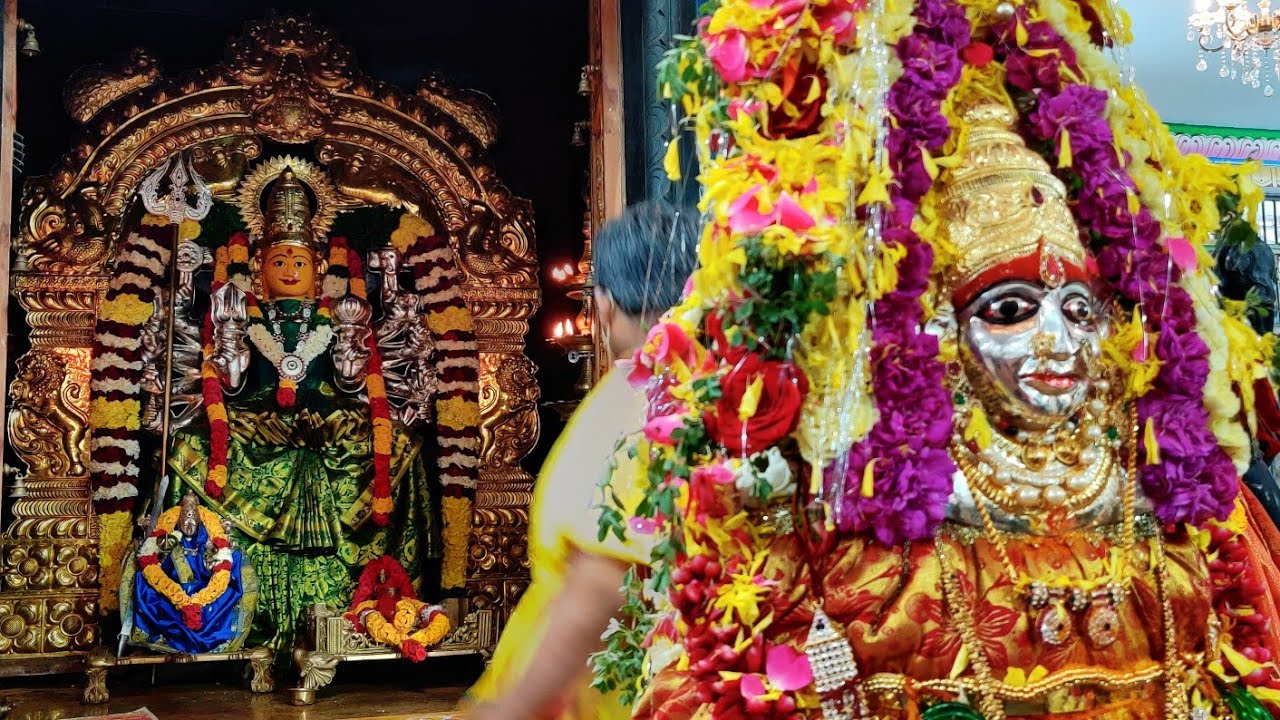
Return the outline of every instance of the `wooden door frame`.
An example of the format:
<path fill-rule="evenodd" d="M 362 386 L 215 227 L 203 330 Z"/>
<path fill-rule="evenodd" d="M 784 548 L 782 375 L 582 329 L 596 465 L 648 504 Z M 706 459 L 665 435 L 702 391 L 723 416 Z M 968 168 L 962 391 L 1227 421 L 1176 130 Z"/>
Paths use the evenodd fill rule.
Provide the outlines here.
<path fill-rule="evenodd" d="M 588 71 L 591 83 L 590 207 L 591 214 L 590 231 L 592 238 L 606 220 L 622 213 L 626 205 L 626 184 L 624 112 L 623 95 L 623 64 L 621 34 L 621 0 L 589 0 L 589 24 L 590 46 Z M 599 323 L 592 322 L 594 353 L 594 379 L 598 380 L 611 365 L 608 349 L 604 343 Z"/>

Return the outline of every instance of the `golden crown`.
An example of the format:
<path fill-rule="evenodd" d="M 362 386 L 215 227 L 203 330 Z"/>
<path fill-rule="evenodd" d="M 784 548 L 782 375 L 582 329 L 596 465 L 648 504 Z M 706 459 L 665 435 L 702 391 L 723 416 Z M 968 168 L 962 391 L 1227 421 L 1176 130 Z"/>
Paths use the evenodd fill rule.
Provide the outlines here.
<path fill-rule="evenodd" d="M 265 214 L 266 224 L 263 240 L 266 247 L 281 245 L 294 245 L 314 249 L 314 236 L 310 225 L 313 214 L 310 200 L 304 187 L 291 168 L 286 167 L 281 172 L 268 191 Z"/>
<path fill-rule="evenodd" d="M 338 202 L 336 190 L 324 171 L 317 165 L 299 157 L 285 155 L 271 158 L 261 163 L 240 184 L 235 201 L 251 236 L 261 249 L 278 245 L 295 245 L 315 250 L 324 245 L 326 236 L 337 214 Z"/>
<path fill-rule="evenodd" d="M 971 129 L 961 162 L 944 182 L 942 214 L 947 234 L 956 254 L 955 266 L 950 270 L 949 287 L 956 292 L 980 291 L 972 285 L 1002 268 L 1022 259 L 1037 258 L 1035 277 L 1045 279 L 1046 267 L 1056 267 L 1059 278 L 1063 266 L 1085 269 L 1087 256 L 1077 225 L 1068 206 L 1065 185 L 1054 176 L 1047 162 L 1014 131 L 1015 113 L 1001 104 L 984 104 L 968 109 L 963 115 Z"/>

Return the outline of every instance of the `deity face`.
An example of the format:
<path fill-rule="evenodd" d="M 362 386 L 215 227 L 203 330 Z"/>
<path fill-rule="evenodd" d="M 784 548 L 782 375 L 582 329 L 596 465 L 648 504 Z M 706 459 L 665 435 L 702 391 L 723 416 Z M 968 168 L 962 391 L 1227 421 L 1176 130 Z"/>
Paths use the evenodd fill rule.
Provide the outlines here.
<path fill-rule="evenodd" d="M 1000 282 L 984 290 L 961 311 L 958 317 L 969 379 L 984 399 L 993 400 L 998 407 L 987 407 L 1018 427 L 1053 428 L 1075 415 L 1087 401 L 1093 379 L 1091 373 L 1101 352 L 1099 306 L 1090 288 L 1082 282 L 1071 282 L 1056 288 L 1020 279 Z"/>
<path fill-rule="evenodd" d="M 192 507 L 184 508 L 178 524 L 178 529 L 186 538 L 195 538 L 198 534 L 200 522 L 198 512 Z"/>
<path fill-rule="evenodd" d="M 313 299 L 315 294 L 316 278 L 315 256 L 311 250 L 295 245 L 279 245 L 268 248 L 262 267 L 263 285 L 269 299 Z"/>

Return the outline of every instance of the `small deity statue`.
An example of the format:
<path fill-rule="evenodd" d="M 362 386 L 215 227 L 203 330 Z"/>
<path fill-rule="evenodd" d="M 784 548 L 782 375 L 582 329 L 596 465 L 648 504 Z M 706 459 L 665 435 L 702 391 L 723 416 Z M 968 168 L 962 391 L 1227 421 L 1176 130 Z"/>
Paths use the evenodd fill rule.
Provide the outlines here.
<path fill-rule="evenodd" d="M 357 285 L 342 262 L 331 268 L 321 252 L 308 185 L 287 167 L 263 191 L 261 235 L 250 258 L 243 240 L 228 247 L 232 280 L 214 288 L 205 356 L 205 403 L 211 427 L 182 429 L 175 434 L 169 469 L 182 486 L 200 495 L 211 510 L 232 522 L 242 547 L 260 572 L 262 604 L 254 639 L 279 648 L 289 647 L 301 626 L 304 609 L 319 602 L 338 609 L 348 605 L 361 566 L 387 553 L 402 563 L 416 583 L 426 576 L 427 563 L 440 554 L 429 479 L 417 431 L 393 420 L 379 441 L 369 377 L 372 310 L 368 301 L 345 288 Z M 252 279 L 236 283 L 236 263 Z M 219 442 L 225 449 L 225 467 L 219 467 Z"/>
<path fill-rule="evenodd" d="M 256 576 L 239 549 L 233 545 L 217 515 L 201 506 L 196 495 L 187 492 L 178 505 L 160 515 L 155 528 L 143 541 L 130 561 L 136 568 L 133 583 L 122 587 L 121 604 L 126 627 L 132 622 L 131 642 L 171 652 L 196 653 L 235 651 L 241 648 L 252 621 L 257 601 Z"/>
<path fill-rule="evenodd" d="M 419 601 L 404 569 L 393 557 L 381 557 L 369 563 L 361 575 L 359 586 L 346 617 L 358 631 L 366 633 L 375 641 L 398 649 L 407 658 L 416 662 L 425 659 L 426 651 L 444 640 L 450 629 L 449 621 L 442 608 Z"/>

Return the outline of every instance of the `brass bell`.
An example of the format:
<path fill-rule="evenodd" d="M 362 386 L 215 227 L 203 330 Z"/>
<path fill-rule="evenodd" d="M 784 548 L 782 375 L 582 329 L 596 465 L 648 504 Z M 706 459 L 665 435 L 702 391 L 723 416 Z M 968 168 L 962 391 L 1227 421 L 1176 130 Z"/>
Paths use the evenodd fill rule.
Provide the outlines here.
<path fill-rule="evenodd" d="M 581 147 L 586 145 L 586 121 L 579 121 L 574 124 L 570 145 L 574 147 Z"/>
<path fill-rule="evenodd" d="M 582 67 L 578 88 L 578 94 L 585 96 L 592 94 L 593 90 L 592 73 L 595 68 L 593 65 L 587 65 Z"/>
<path fill-rule="evenodd" d="M 24 35 L 19 51 L 24 57 L 35 57 L 39 55 L 41 51 L 35 32 L 35 26 L 25 20 L 19 19 L 17 30 Z"/>

